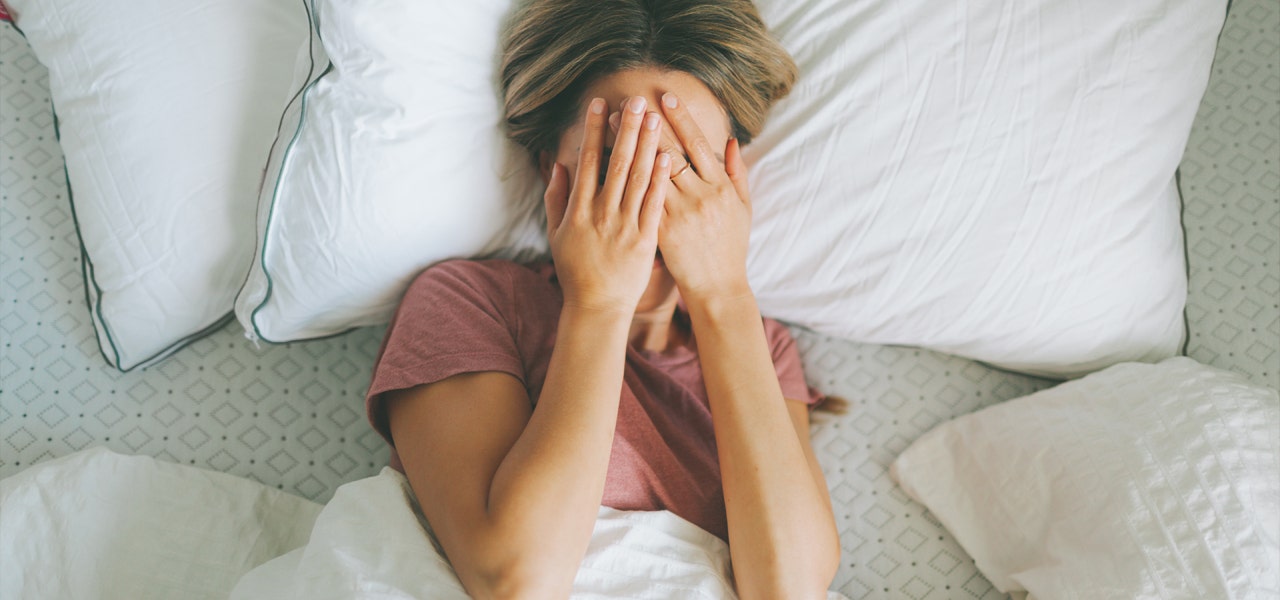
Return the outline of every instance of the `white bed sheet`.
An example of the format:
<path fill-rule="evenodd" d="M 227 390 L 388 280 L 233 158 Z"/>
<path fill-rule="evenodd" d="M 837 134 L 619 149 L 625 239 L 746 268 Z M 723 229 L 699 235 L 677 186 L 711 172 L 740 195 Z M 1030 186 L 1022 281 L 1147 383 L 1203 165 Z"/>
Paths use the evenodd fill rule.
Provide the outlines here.
<path fill-rule="evenodd" d="M 224 600 L 240 576 L 255 566 L 305 543 L 320 505 L 239 477 L 169 463 L 149 457 L 124 456 L 98 447 L 44 463 L 0 481 L 0 597 L 7 600 L 66 599 L 151 599 Z"/>
<path fill-rule="evenodd" d="M 403 476 L 387 467 L 375 476 L 347 483 L 323 506 L 243 478 L 95 448 L 38 465 L 0 482 L 0 596 L 9 600 L 93 598 L 104 600 L 174 599 L 313 600 L 358 598 L 466 600 L 468 596 L 437 546 Z M 735 598 L 727 544 L 671 512 L 628 512 L 602 507 L 588 550 L 574 583 L 574 599 L 702 600 Z"/>
<path fill-rule="evenodd" d="M 463 587 L 428 533 L 429 527 L 413 499 L 406 478 L 387 467 L 378 475 L 342 486 L 324 508 L 314 526 L 309 543 L 249 572 L 231 593 L 231 600 L 335 600 L 358 598 L 468 600 Z M 699 600 L 734 599 L 728 547 L 723 541 L 667 511 L 629 512 L 602 507 L 585 557 L 579 569 L 571 597 L 576 599 Z M 830 598 L 843 598 L 833 591 Z"/>

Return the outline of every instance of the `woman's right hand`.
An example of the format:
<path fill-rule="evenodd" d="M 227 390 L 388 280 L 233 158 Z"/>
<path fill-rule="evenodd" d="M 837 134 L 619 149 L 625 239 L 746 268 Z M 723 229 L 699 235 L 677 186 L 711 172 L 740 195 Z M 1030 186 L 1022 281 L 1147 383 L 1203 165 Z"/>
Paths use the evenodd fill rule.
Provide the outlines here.
<path fill-rule="evenodd" d="M 576 173 L 571 183 L 566 167 L 555 163 L 544 198 L 548 219 L 548 237 L 566 307 L 631 315 L 648 284 L 657 250 L 658 231 L 669 181 L 670 157 L 658 151 L 662 120 L 657 113 L 647 111 L 644 97 L 633 97 L 623 101 L 621 123 L 602 184 L 599 179 L 607 125 L 606 102 L 598 97 L 588 104 Z"/>

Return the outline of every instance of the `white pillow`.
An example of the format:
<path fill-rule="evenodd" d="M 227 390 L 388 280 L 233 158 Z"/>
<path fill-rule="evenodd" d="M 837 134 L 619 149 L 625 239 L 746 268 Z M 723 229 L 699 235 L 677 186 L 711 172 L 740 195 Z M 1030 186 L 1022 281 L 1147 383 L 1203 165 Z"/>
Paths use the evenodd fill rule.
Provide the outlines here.
<path fill-rule="evenodd" d="M 161 461 L 150 457 L 120 455 L 102 448 L 94 448 L 38 464 L 0 482 L 0 599 L 54 599 L 149 600 L 154 599 L 225 600 L 241 576 L 270 559 L 305 545 L 322 506 L 248 479 Z"/>
<path fill-rule="evenodd" d="M 82 267 L 90 310 L 104 358 L 123 371 L 162 357 L 226 321 L 251 259 L 257 191 L 301 44 L 306 40 L 305 8 L 296 0 L 140 0 L 120 3 L 91 0 L 5 0 L 36 55 L 47 68 L 76 224 L 82 247 Z"/>
<path fill-rule="evenodd" d="M 1275 598 L 1280 590 L 1280 398 L 1276 391 L 1250 384 L 1244 377 L 1178 357 L 1155 365 L 1125 364 L 951 421 L 922 436 L 893 463 L 890 474 L 950 530 L 991 583 L 1002 592 L 1027 592 L 1039 600 L 1059 598 Z"/>
<path fill-rule="evenodd" d="M 312 0 L 315 56 L 303 57 L 313 80 L 286 113 L 261 196 L 259 214 L 260 251 L 236 303 L 236 314 L 250 336 L 279 342 L 331 335 L 352 327 L 387 322 L 413 275 L 438 260 L 478 255 L 491 248 L 534 248 L 544 244 L 534 213 L 541 210 L 540 181 L 526 153 L 507 141 L 500 127 L 501 103 L 495 87 L 500 24 L 511 4 L 506 0 L 439 3 L 408 0 Z"/>
<path fill-rule="evenodd" d="M 1034 0 L 1019 2 L 942 3 L 925 1 L 766 0 L 757 2 L 773 31 L 793 54 L 803 74 L 795 88 L 772 112 L 764 132 L 746 149 L 755 199 L 749 274 L 764 313 L 833 334 L 871 343 L 918 345 L 1040 375 L 1076 376 L 1125 360 L 1155 361 L 1177 354 L 1183 340 L 1186 279 L 1175 175 L 1207 79 L 1226 9 L 1223 0 Z"/>
<path fill-rule="evenodd" d="M 1124 360 L 1157 360 L 1176 354 L 1182 340 L 1186 280 L 1174 176 L 1207 76 L 1225 10 L 1223 0 L 1035 1 L 1000 5 L 838 0 L 760 0 L 762 15 L 801 66 L 801 79 L 746 152 L 752 171 L 755 217 L 749 272 L 764 314 L 866 342 L 921 345 L 1029 372 L 1072 376 Z M 318 1 L 319 33 L 336 67 L 308 89 L 306 115 L 287 117 L 279 148 L 261 213 L 265 249 L 236 304 L 245 327 L 275 341 L 332 334 L 352 326 L 386 321 L 410 277 L 433 261 L 487 250 L 526 248 L 539 233 L 529 217 L 540 209 L 531 165 L 500 138 L 500 105 L 495 74 L 499 25 L 511 2 L 504 0 L 451 5 L 444 16 L 407 0 Z"/>

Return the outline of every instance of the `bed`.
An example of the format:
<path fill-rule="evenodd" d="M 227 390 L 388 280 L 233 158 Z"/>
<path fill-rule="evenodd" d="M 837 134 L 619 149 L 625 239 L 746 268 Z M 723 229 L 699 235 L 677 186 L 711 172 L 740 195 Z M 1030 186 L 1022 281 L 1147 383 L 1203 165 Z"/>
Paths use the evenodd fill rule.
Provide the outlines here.
<path fill-rule="evenodd" d="M 232 321 L 154 365 L 123 372 L 105 364 L 85 304 L 81 247 L 70 206 L 45 70 L 16 29 L 0 24 L 0 374 L 0 479 L 85 449 L 99 447 L 243 477 L 321 504 L 330 500 L 340 485 L 378 474 L 388 460 L 383 441 L 369 428 L 363 413 L 363 392 L 384 331 L 378 326 L 359 328 L 335 337 L 274 345 L 248 340 L 239 324 Z M 860 344 L 798 328 L 794 329 L 811 385 L 851 401 L 846 415 L 816 414 L 812 437 L 831 490 L 844 553 L 832 588 L 854 598 L 1003 598 L 936 516 L 908 497 L 889 475 L 889 465 L 921 434 L 950 419 L 1053 386 L 1057 381 L 1012 373 L 966 359 L 912 347 Z M 1202 363 L 1239 373 L 1256 384 L 1280 390 L 1280 105 L 1280 9 L 1265 0 L 1236 0 L 1230 7 L 1205 95 L 1181 164 L 1179 180 L 1189 273 L 1186 355 Z"/>

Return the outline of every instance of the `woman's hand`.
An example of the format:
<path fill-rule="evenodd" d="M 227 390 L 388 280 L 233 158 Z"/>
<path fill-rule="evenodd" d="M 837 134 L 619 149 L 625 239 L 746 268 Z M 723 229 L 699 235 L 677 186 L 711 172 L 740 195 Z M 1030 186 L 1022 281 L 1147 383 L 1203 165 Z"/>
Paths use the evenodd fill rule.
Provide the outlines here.
<path fill-rule="evenodd" d="M 576 174 L 571 185 L 566 167 L 555 163 L 544 198 L 548 217 L 548 238 L 567 307 L 632 314 L 649 281 L 657 248 L 659 223 L 662 217 L 671 163 L 668 154 L 658 152 L 662 120 L 656 112 L 645 113 L 646 101 L 640 96 L 623 101 L 621 122 L 602 185 L 599 180 L 607 124 L 605 100 L 593 98 L 586 112 L 583 136 Z"/>
<path fill-rule="evenodd" d="M 685 299 L 691 302 L 713 297 L 735 297 L 751 294 L 746 274 L 746 263 L 751 215 L 746 170 L 736 138 L 729 141 L 725 149 L 723 166 L 718 161 L 711 146 L 684 105 L 673 93 L 663 95 L 663 112 L 688 156 L 689 168 L 678 165 L 667 200 L 658 242 L 664 260 Z"/>

